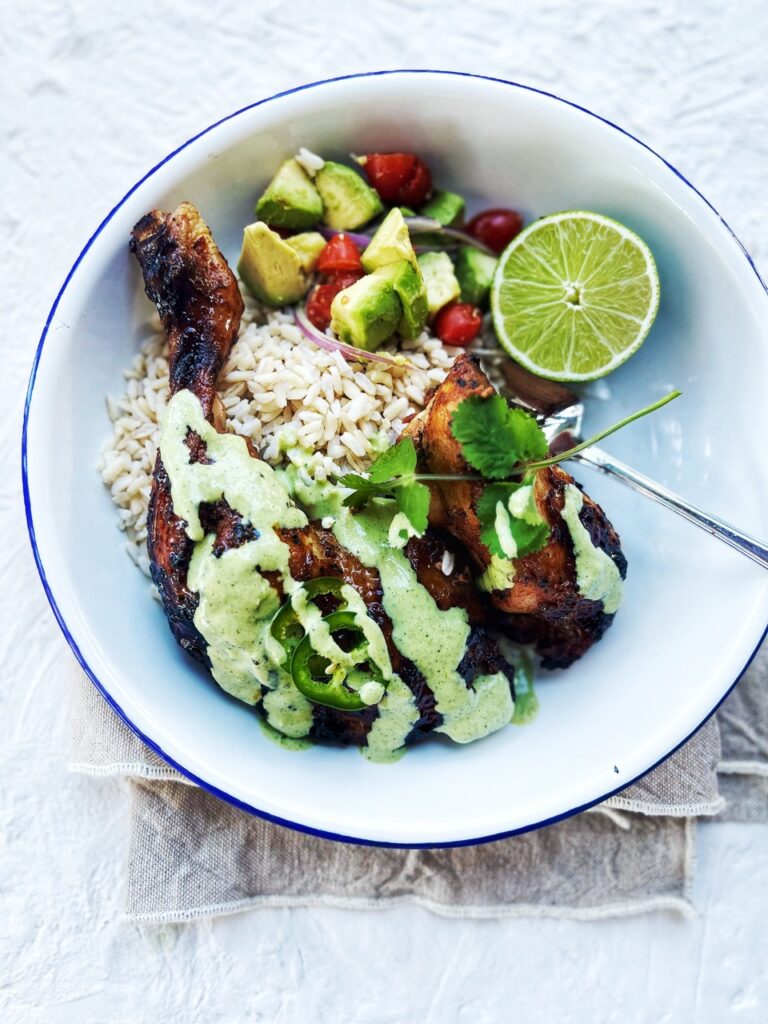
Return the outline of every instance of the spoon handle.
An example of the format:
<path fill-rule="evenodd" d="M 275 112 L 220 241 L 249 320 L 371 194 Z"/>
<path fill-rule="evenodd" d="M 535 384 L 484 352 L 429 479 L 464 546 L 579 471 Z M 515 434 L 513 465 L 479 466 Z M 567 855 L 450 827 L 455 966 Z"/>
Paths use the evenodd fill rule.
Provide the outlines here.
<path fill-rule="evenodd" d="M 647 477 L 597 447 L 591 446 L 575 456 L 574 460 L 600 472 L 617 479 L 686 519 L 727 544 L 768 570 L 768 545 L 752 537 L 730 524 L 709 514 Z"/>

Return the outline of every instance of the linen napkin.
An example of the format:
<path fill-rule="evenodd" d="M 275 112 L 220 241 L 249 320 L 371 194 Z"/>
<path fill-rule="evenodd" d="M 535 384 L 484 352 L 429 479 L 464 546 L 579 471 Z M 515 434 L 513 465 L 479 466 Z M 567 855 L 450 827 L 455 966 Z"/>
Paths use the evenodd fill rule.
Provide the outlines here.
<path fill-rule="evenodd" d="M 656 909 L 690 910 L 693 849 L 692 818 L 587 813 L 532 833 L 479 846 L 449 849 L 409 850 L 358 846 L 321 839 L 262 821 L 220 801 L 196 787 L 170 782 L 135 782 L 127 894 L 127 916 L 134 920 L 171 922 L 265 906 L 326 905 L 369 910 L 412 902 L 449 917 L 488 917 L 529 915 L 589 918 Z"/>
<path fill-rule="evenodd" d="M 718 818 L 732 821 L 755 822 L 768 822 L 768 640 L 766 640 L 738 685 L 717 714 L 722 737 L 722 759 L 719 766 L 721 791 L 727 804 Z"/>
<path fill-rule="evenodd" d="M 72 769 L 92 775 L 124 775 L 132 780 L 131 840 L 127 876 L 126 914 L 130 919 L 160 922 L 178 921 L 261 906 L 332 905 L 370 909 L 413 901 L 445 915 L 486 917 L 528 914 L 588 918 L 666 908 L 686 913 L 692 910 L 690 893 L 695 837 L 693 817 L 727 816 L 734 820 L 768 820 L 768 688 L 768 646 L 718 714 L 673 756 L 637 783 L 593 810 L 542 830 L 480 846 L 448 850 L 394 850 L 333 843 L 260 820 L 192 786 L 148 748 L 121 721 L 86 678 L 77 676 L 74 693 Z M 719 777 L 734 805 L 727 807 L 718 788 L 718 767 L 722 763 L 727 773 Z M 720 729 L 726 760 L 721 762 Z"/>

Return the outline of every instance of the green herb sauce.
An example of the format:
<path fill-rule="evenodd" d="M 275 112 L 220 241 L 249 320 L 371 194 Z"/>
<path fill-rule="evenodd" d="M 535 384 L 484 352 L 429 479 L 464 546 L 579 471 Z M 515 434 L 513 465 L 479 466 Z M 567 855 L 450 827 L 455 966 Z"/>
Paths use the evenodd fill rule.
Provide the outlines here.
<path fill-rule="evenodd" d="M 445 719 L 439 729 L 457 742 L 470 742 L 498 729 L 510 722 L 513 706 L 508 680 L 501 673 L 476 679 L 474 689 L 468 688 L 457 669 L 465 652 L 470 630 L 465 609 L 459 608 L 440 610 L 429 592 L 419 583 L 414 570 L 401 550 L 388 546 L 389 532 L 394 513 L 392 502 L 374 502 L 365 511 L 354 514 L 342 508 L 336 518 L 334 533 L 340 543 L 358 557 L 362 563 L 379 571 L 382 583 L 384 608 L 393 623 L 393 641 L 402 654 L 416 665 L 435 695 L 437 709 Z M 400 746 L 408 734 L 403 730 Z"/>
<path fill-rule="evenodd" d="M 288 592 L 296 587 L 288 571 L 289 549 L 275 531 L 275 527 L 298 528 L 307 524 L 306 515 L 296 507 L 268 464 L 251 457 L 244 439 L 234 434 L 221 434 L 205 419 L 198 399 L 188 389 L 177 393 L 168 405 L 160 436 L 160 452 L 170 481 L 174 510 L 186 523 L 186 534 L 196 542 L 188 572 L 189 587 L 200 595 L 193 622 L 207 642 L 213 677 L 227 692 L 251 705 L 259 702 L 262 686 L 274 686 L 275 670 L 267 640 L 269 623 L 279 606 L 279 598 L 262 572 L 279 571 Z M 199 504 L 224 499 L 252 525 L 257 535 L 256 539 L 214 557 L 212 537 L 205 538 L 199 516 Z M 191 428 L 206 444 L 206 462 L 190 463 L 186 438 Z"/>
<path fill-rule="evenodd" d="M 583 494 L 574 484 L 567 484 L 565 490 L 565 502 L 561 515 L 569 530 L 573 544 L 576 563 L 577 583 L 581 595 L 588 599 L 602 602 L 605 614 L 615 613 L 621 603 L 623 592 L 623 582 L 616 564 L 603 550 L 593 545 L 589 532 L 578 517 L 583 505 Z"/>
<path fill-rule="evenodd" d="M 293 502 L 272 468 L 263 461 L 251 457 L 244 438 L 232 433 L 220 433 L 204 418 L 199 401 L 189 390 L 177 392 L 168 405 L 160 439 L 160 449 L 164 465 L 170 479 L 174 512 L 187 522 L 186 532 L 192 540 L 203 540 L 203 532 L 199 517 L 199 504 L 224 499 L 260 532 L 258 542 L 271 565 L 261 567 L 277 569 L 287 578 L 289 549 L 274 533 L 274 527 L 299 528 L 307 525 L 307 517 Z M 189 428 L 199 435 L 206 445 L 209 463 L 189 463 L 189 450 L 185 442 Z"/>
<path fill-rule="evenodd" d="M 361 748 L 361 752 L 368 760 L 379 763 L 392 763 L 400 759 L 406 751 L 404 744 L 405 740 L 420 717 L 416 702 L 410 690 L 398 675 L 393 675 L 386 692 L 379 706 L 379 713 L 368 734 L 366 747 Z"/>
<path fill-rule="evenodd" d="M 524 650 L 515 660 L 515 698 L 514 711 L 511 722 L 515 725 L 523 725 L 528 724 L 538 715 L 539 701 L 534 688 L 534 667 L 530 657 Z"/>
<path fill-rule="evenodd" d="M 270 620 L 280 606 L 279 598 L 267 579 L 259 572 L 260 554 L 257 541 L 225 551 L 218 559 L 212 555 L 213 537 L 209 536 L 195 546 L 188 572 L 189 588 L 199 593 L 199 603 L 194 616 L 195 626 L 206 639 L 214 677 L 225 691 L 251 705 L 259 702 L 262 686 L 268 685 L 276 667 L 269 656 L 268 638 Z"/>
<path fill-rule="evenodd" d="M 514 563 L 509 559 L 502 558 L 492 554 L 490 563 L 483 573 L 477 579 L 477 587 L 485 592 L 503 591 L 511 588 L 514 584 L 515 572 Z"/>
<path fill-rule="evenodd" d="M 169 402 L 160 437 L 160 451 L 170 482 L 175 513 L 186 521 L 186 534 L 196 542 L 188 572 L 189 587 L 200 595 L 194 623 L 207 642 L 214 678 L 227 692 L 252 705 L 262 699 L 268 726 L 293 746 L 311 731 L 313 705 L 299 692 L 280 663 L 282 656 L 268 630 L 280 601 L 264 572 L 276 572 L 315 649 L 340 666 L 349 659 L 334 641 L 317 608 L 309 602 L 289 572 L 289 549 L 276 532 L 279 528 L 301 528 L 308 523 L 307 515 L 293 503 L 292 494 L 315 516 L 326 517 L 340 543 L 381 575 L 384 607 L 393 624 L 393 640 L 401 652 L 415 664 L 434 693 L 444 723 L 439 729 L 460 744 L 478 739 L 508 724 L 512 716 L 513 704 L 508 681 L 502 673 L 478 677 L 469 689 L 457 670 L 466 649 L 470 629 L 464 608 L 440 610 L 400 549 L 389 540 L 397 510 L 392 502 L 379 502 L 355 516 L 341 505 L 338 487 L 313 482 L 303 468 L 300 453 L 291 452 L 292 465 L 281 474 L 250 455 L 243 437 L 219 433 L 205 420 L 198 400 L 190 391 L 181 391 Z M 370 656 L 389 685 L 381 697 L 364 753 L 370 760 L 388 762 L 402 756 L 405 741 L 420 715 L 412 692 L 392 670 L 383 635 L 355 589 L 345 585 L 343 592 L 369 644 Z M 215 557 L 212 536 L 204 537 L 198 505 L 223 499 L 253 526 L 257 538 Z M 205 463 L 190 463 L 186 437 L 192 429 L 207 446 Z"/>
<path fill-rule="evenodd" d="M 296 739 L 307 736 L 313 725 L 312 704 L 295 686 L 289 673 L 279 669 L 271 679 L 272 688 L 263 696 L 263 707 L 269 724 L 285 736 Z"/>
<path fill-rule="evenodd" d="M 293 738 L 284 734 L 275 728 L 263 719 L 259 719 L 259 723 L 263 733 L 270 741 L 284 749 L 292 751 L 302 751 L 310 748 L 314 745 L 311 740 L 304 738 Z"/>

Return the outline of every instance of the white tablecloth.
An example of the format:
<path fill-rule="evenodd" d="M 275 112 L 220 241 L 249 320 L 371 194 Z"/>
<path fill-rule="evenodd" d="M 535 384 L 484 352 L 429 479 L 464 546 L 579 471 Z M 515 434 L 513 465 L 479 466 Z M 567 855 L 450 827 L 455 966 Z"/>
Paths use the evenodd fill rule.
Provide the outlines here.
<path fill-rule="evenodd" d="M 563 1022 L 764 1021 L 768 1015 L 768 826 L 709 825 L 702 830 L 696 892 L 703 916 L 693 922 L 662 915 L 589 924 L 550 920 L 450 921 L 414 908 L 371 914 L 324 909 L 262 912 L 186 926 L 143 929 L 120 922 L 127 818 L 126 789 L 120 782 L 91 780 L 66 774 L 68 726 L 58 668 L 70 656 L 42 595 L 25 535 L 19 495 L 18 435 L 26 377 L 45 314 L 80 247 L 108 209 L 147 168 L 195 131 L 247 102 L 293 84 L 347 72 L 389 67 L 444 67 L 500 75 L 556 91 L 628 127 L 687 173 L 718 207 L 766 270 L 768 137 L 767 8 L 764 0 L 630 3 L 603 0 L 577 5 L 561 0 L 482 3 L 276 0 L 225 5 L 197 0 L 104 4 L 94 0 L 27 0 L 5 5 L 0 25 L 2 271 L 2 466 L 0 508 L 4 546 L 0 641 L 4 671 L 0 697 L 0 1017 L 6 1024 L 229 1021 L 300 1022 L 491 1022 L 510 1018 Z"/>

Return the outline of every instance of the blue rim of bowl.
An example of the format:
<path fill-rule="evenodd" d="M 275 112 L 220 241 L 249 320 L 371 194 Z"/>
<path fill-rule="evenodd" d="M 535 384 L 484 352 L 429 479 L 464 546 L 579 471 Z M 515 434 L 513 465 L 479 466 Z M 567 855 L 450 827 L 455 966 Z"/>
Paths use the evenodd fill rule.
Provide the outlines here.
<path fill-rule="evenodd" d="M 209 793 L 255 816 L 300 832 L 325 839 L 367 846 L 409 849 L 451 848 L 484 844 L 531 831 L 563 821 L 608 799 L 633 784 L 660 765 L 685 744 L 712 716 L 729 695 L 747 670 L 768 633 L 768 624 L 760 641 L 731 686 L 695 728 L 664 756 L 632 779 L 596 798 L 559 814 L 525 826 L 482 837 L 447 842 L 415 843 L 384 842 L 349 836 L 319 829 L 278 817 L 246 803 L 199 777 L 176 761 L 131 721 L 90 667 L 78 647 L 57 605 L 46 576 L 37 545 L 28 484 L 27 457 L 28 420 L 37 372 L 47 334 L 61 299 L 71 279 L 97 237 L 130 196 L 158 170 L 191 144 L 214 129 L 248 111 L 283 97 L 342 81 L 410 74 L 439 75 L 488 81 L 544 96 L 584 113 L 624 135 L 649 152 L 669 169 L 710 208 L 735 241 L 767 296 L 768 289 L 748 252 L 734 232 L 712 204 L 680 171 L 644 142 L 614 123 L 583 106 L 541 89 L 495 77 L 466 72 L 431 69 L 390 69 L 335 77 L 302 85 L 282 91 L 243 107 L 213 123 L 172 151 L 137 181 L 105 217 L 85 245 L 69 271 L 53 303 L 43 328 L 32 366 L 24 410 L 21 447 L 21 466 L 26 522 L 36 564 L 45 593 L 59 626 L 83 670 L 117 714 L 142 741 L 177 771 Z"/>

